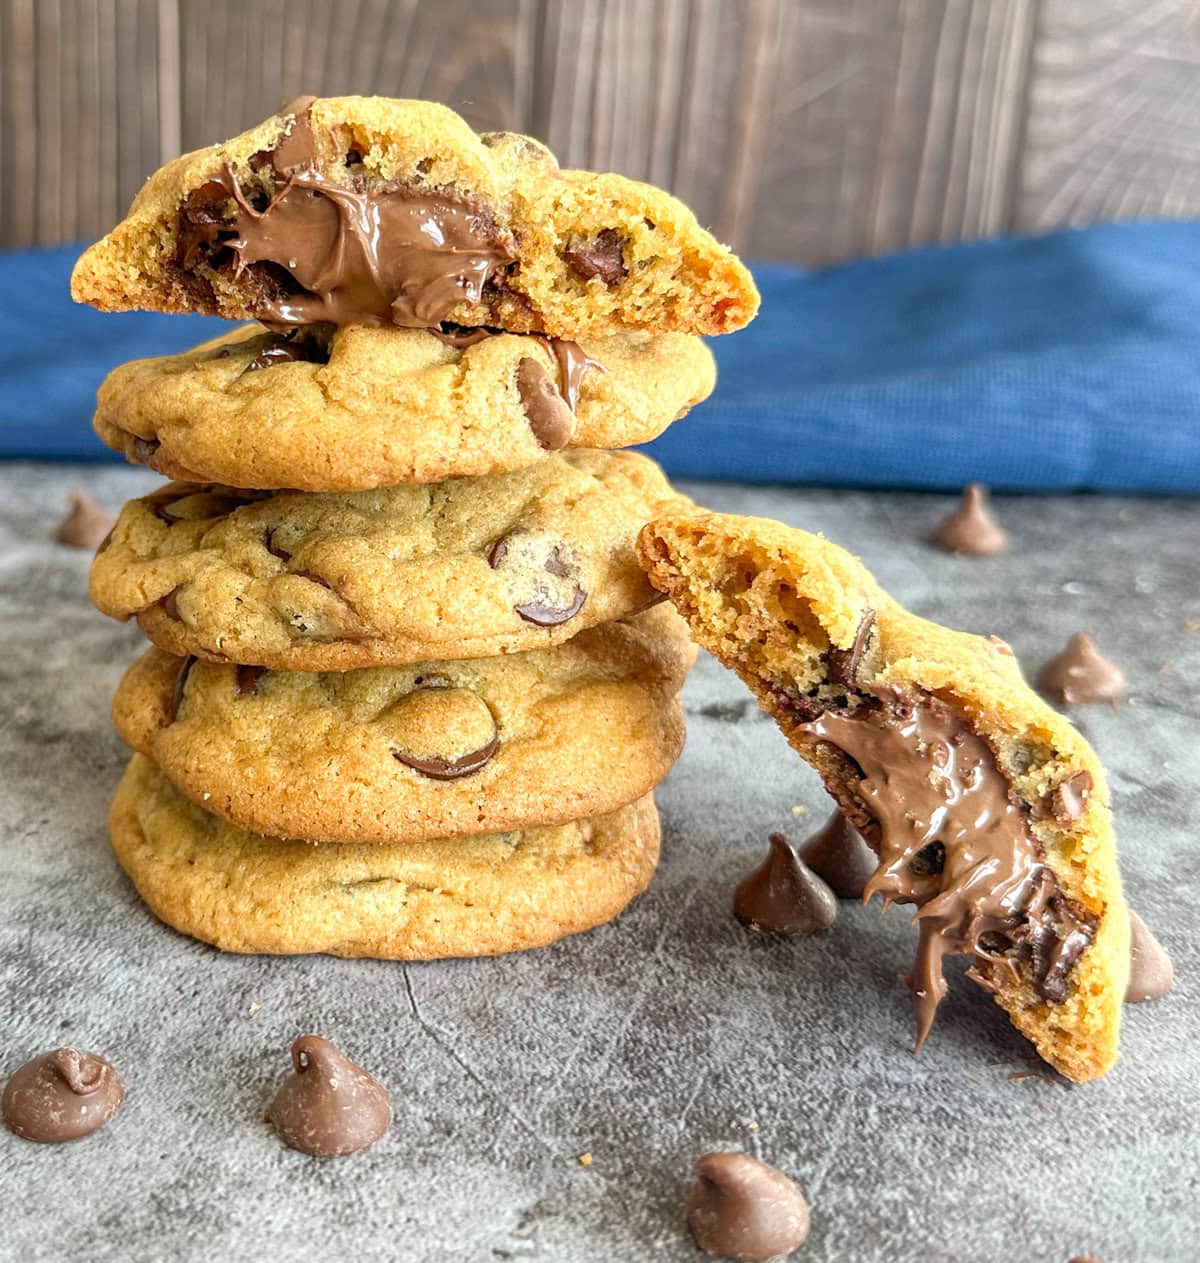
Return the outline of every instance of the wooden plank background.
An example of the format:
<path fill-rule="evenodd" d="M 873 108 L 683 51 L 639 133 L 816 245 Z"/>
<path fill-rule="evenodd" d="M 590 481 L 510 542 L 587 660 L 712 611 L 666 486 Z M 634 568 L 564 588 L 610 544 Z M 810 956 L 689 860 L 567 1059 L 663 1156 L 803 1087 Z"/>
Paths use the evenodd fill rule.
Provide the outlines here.
<path fill-rule="evenodd" d="M 685 198 L 720 236 L 753 257 L 791 258 L 817 264 L 918 244 L 1130 216 L 1200 215 L 1200 9 L 1194 0 L 0 0 L 0 245 L 16 246 L 91 238 L 116 222 L 146 174 L 179 151 L 236 133 L 300 92 L 425 96 L 449 103 L 478 127 L 526 130 L 549 142 L 564 164 L 613 169 L 666 186 Z"/>

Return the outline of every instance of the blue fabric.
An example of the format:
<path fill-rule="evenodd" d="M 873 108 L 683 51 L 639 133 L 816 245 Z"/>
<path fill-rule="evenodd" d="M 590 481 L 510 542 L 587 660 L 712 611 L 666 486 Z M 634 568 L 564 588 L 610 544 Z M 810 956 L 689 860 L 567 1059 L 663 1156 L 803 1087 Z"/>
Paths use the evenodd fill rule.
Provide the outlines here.
<path fill-rule="evenodd" d="M 676 476 L 854 485 L 956 488 L 975 478 L 1002 489 L 1200 492 L 1200 223 L 1152 223 L 1101 226 L 1049 235 L 934 248 L 813 272 L 776 265 L 756 268 L 764 299 L 761 316 L 743 333 L 713 341 L 721 379 L 716 396 L 648 448 Z M 148 314 L 104 315 L 71 304 L 66 288 L 75 248 L 0 256 L 0 372 L 0 457 L 110 457 L 88 425 L 95 388 L 108 369 L 125 359 L 181 350 L 226 325 L 206 318 Z"/>

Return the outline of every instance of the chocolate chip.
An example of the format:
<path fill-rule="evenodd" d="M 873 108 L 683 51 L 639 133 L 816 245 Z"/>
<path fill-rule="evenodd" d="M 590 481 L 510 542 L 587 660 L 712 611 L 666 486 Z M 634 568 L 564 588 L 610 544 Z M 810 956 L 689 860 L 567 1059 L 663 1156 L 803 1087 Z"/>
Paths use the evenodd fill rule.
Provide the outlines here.
<path fill-rule="evenodd" d="M 734 913 L 738 920 L 757 931 L 791 937 L 813 934 L 829 928 L 835 921 L 837 913 L 836 898 L 826 883 L 799 860 L 784 835 L 774 832 L 769 839 L 770 851 L 765 861 L 736 887 L 733 904 Z"/>
<path fill-rule="evenodd" d="M 1131 949 L 1131 964 L 1129 980 L 1124 1000 L 1133 1003 L 1160 998 L 1172 988 L 1174 977 L 1172 963 L 1167 953 L 1136 912 L 1129 910 Z"/>
<path fill-rule="evenodd" d="M 293 1042 L 291 1054 L 294 1072 L 280 1087 L 265 1116 L 287 1146 L 316 1157 L 343 1156 L 365 1149 L 381 1138 L 391 1124 L 391 1107 L 387 1092 L 376 1079 L 346 1057 L 333 1043 L 317 1036 L 305 1035 Z"/>
<path fill-rule="evenodd" d="M 856 688 L 858 670 L 870 639 L 876 620 L 875 610 L 867 609 L 862 614 L 851 646 L 847 649 L 832 647 L 825 653 L 827 669 L 831 678 L 848 689 Z"/>
<path fill-rule="evenodd" d="M 908 866 L 910 871 L 914 876 L 923 877 L 939 876 L 944 870 L 946 852 L 944 844 L 938 840 L 927 845 L 916 853 L 909 862 Z"/>
<path fill-rule="evenodd" d="M 987 488 L 979 483 L 973 483 L 964 488 L 960 505 L 936 528 L 932 541 L 943 550 L 963 555 L 986 556 L 1003 552 L 1007 546 L 1007 536 L 992 515 L 988 507 Z"/>
<path fill-rule="evenodd" d="M 609 288 L 619 284 L 629 273 L 624 261 L 623 243 L 621 235 L 616 229 L 608 228 L 598 233 L 592 241 L 572 245 L 562 250 L 562 256 L 574 273 L 585 281 L 598 278 Z"/>
<path fill-rule="evenodd" d="M 1094 783 L 1091 774 L 1086 770 L 1080 770 L 1066 777 L 1057 784 L 1049 796 L 1049 812 L 1055 820 L 1061 823 L 1069 823 L 1078 819 L 1084 814 Z"/>
<path fill-rule="evenodd" d="M 121 1078 L 110 1063 L 96 1055 L 69 1048 L 62 1048 L 32 1060 L 15 1071 L 6 1085 L 0 1105 L 6 1123 L 17 1135 L 32 1141 L 54 1143 L 82 1138 L 100 1129 L 113 1117 L 123 1102 L 125 1091 Z"/>
<path fill-rule="evenodd" d="M 486 702 L 468 689 L 454 688 L 450 682 L 416 677 L 414 690 L 403 697 L 392 707 L 387 719 L 393 740 L 392 755 L 398 762 L 431 779 L 449 781 L 477 773 L 490 762 L 501 745 L 494 717 Z M 465 740 L 479 743 L 463 753 L 444 753 L 450 731 L 466 734 Z"/>
<path fill-rule="evenodd" d="M 545 450 L 556 451 L 565 447 L 570 440 L 574 427 L 574 416 L 548 371 L 535 359 L 524 357 L 519 362 L 517 372 L 517 388 L 532 432 L 539 445 Z"/>
<path fill-rule="evenodd" d="M 419 757 L 397 750 L 392 751 L 393 756 L 398 762 L 431 779 L 442 781 L 455 780 L 478 772 L 489 762 L 499 748 L 499 738 L 497 734 L 481 748 L 453 758 L 444 758 L 440 756 Z"/>
<path fill-rule="evenodd" d="M 167 616 L 172 619 L 177 621 L 181 621 L 181 616 L 178 609 L 177 597 L 182 586 L 177 586 L 170 591 L 160 600 L 159 605 Z"/>
<path fill-rule="evenodd" d="M 803 1244 L 809 1234 L 810 1218 L 808 1206 L 799 1188 L 780 1171 L 744 1153 L 708 1153 L 695 1162 L 696 1179 L 688 1198 L 686 1210 L 687 1224 L 699 1248 L 710 1254 L 733 1260 L 766 1261 L 782 1258 Z"/>
<path fill-rule="evenodd" d="M 91 551 L 97 550 L 111 532 L 115 524 L 113 516 L 82 491 L 72 490 L 67 493 L 70 509 L 68 514 L 55 530 L 55 539 L 66 546 Z"/>
<path fill-rule="evenodd" d="M 136 463 L 152 465 L 153 459 L 162 444 L 157 440 L 148 440 L 134 436 L 127 449 L 127 456 Z"/>
<path fill-rule="evenodd" d="M 847 822 L 840 809 L 835 809 L 825 826 L 807 841 L 800 853 L 802 861 L 825 881 L 839 898 L 861 899 L 866 886 L 878 867 L 878 859 L 859 832 Z"/>
<path fill-rule="evenodd" d="M 261 679 L 267 673 L 267 668 L 262 666 L 246 665 L 238 665 L 236 669 L 236 691 L 238 696 L 248 696 L 257 695 Z"/>
<path fill-rule="evenodd" d="M 274 530 L 270 528 L 265 532 L 263 541 L 265 549 L 274 556 L 285 562 L 290 561 L 293 554 L 281 546 L 275 544 L 274 539 Z"/>
<path fill-rule="evenodd" d="M 532 532 L 515 532 L 494 542 L 488 552 L 488 564 L 495 571 L 512 565 L 522 567 L 526 574 L 521 578 L 530 582 L 533 589 L 528 599 L 514 603 L 514 611 L 525 621 L 537 626 L 548 627 L 561 625 L 577 615 L 587 599 L 587 592 L 577 577 L 578 569 L 562 541 L 549 541 L 542 535 Z M 540 562 L 541 570 L 554 578 L 575 580 L 569 596 L 544 580 L 528 580 L 528 573 Z"/>
<path fill-rule="evenodd" d="M 506 539 L 501 539 L 494 542 L 488 554 L 487 559 L 489 567 L 494 570 L 498 569 L 503 563 L 508 553 L 508 547 Z"/>
<path fill-rule="evenodd" d="M 515 612 L 525 621 L 539 627 L 550 627 L 563 624 L 577 615 L 586 601 L 587 593 L 580 587 L 576 587 L 570 603 L 565 607 L 552 606 L 539 601 L 521 604 L 514 606 Z"/>
<path fill-rule="evenodd" d="M 1091 638 L 1083 632 L 1073 635 L 1066 647 L 1043 667 L 1038 683 L 1041 690 L 1060 703 L 1068 705 L 1089 704 L 1118 700 L 1124 694 L 1125 678 L 1119 667 L 1100 652 Z"/>
<path fill-rule="evenodd" d="M 323 364 L 329 361 L 328 344 L 313 337 L 301 337 L 296 331 L 280 334 L 270 334 L 251 340 L 261 344 L 257 352 L 242 371 L 241 376 L 280 364 L 292 362 L 301 362 Z"/>
<path fill-rule="evenodd" d="M 188 655 L 181 662 L 173 687 L 169 710 L 169 722 L 173 722 L 178 716 L 179 710 L 182 703 L 187 682 L 190 672 L 198 659 L 193 655 Z"/>

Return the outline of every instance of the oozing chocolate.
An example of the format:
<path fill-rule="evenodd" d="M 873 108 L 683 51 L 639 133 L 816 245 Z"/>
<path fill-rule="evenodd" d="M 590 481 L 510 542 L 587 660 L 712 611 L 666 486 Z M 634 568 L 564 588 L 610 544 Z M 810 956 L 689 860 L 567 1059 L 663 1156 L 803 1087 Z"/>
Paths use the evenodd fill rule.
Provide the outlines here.
<path fill-rule="evenodd" d="M 275 147 L 250 162 L 260 177 L 269 169 L 273 179 L 270 195 L 247 196 L 231 166 L 227 165 L 187 198 L 180 210 L 177 265 L 190 273 L 203 263 L 215 269 L 231 266 L 238 277 L 252 276 L 255 286 L 254 314 L 274 324 L 393 324 L 410 327 L 435 326 L 461 302 L 478 302 L 491 275 L 517 261 L 510 238 L 500 230 L 490 212 L 461 195 L 369 180 L 348 174 L 344 185 L 320 173 L 307 105 Z"/>
<path fill-rule="evenodd" d="M 847 757 L 854 777 L 839 787 L 852 800 L 843 803 L 879 854 L 879 867 L 864 889 L 865 899 L 879 891 L 886 902 L 917 903 L 920 940 L 911 986 L 918 1017 L 918 1050 L 924 1042 L 946 988 L 941 963 L 945 953 L 974 955 L 971 976 L 987 987 L 992 968 L 1024 969 L 1040 995 L 1053 1003 L 1066 999 L 1068 975 L 1095 935 L 1096 918 L 1062 894 L 991 747 L 952 706 L 932 696 L 879 690 L 853 708 L 827 709 L 797 725 L 811 740 L 830 742 Z"/>

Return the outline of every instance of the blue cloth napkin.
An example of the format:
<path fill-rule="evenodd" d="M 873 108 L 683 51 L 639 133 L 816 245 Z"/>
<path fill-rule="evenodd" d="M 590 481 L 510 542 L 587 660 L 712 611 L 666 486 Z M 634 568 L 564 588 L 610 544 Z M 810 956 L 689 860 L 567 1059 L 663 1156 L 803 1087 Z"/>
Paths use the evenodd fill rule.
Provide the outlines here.
<path fill-rule="evenodd" d="M 648 448 L 676 476 L 850 485 L 954 489 L 975 478 L 1002 489 L 1200 493 L 1200 224 L 1153 221 L 921 250 L 820 271 L 765 265 L 755 269 L 763 296 L 762 313 L 745 332 L 713 341 L 721 377 L 716 395 Z M 110 455 L 89 430 L 92 396 L 105 371 L 125 359 L 178 351 L 227 326 L 211 319 L 138 313 L 106 316 L 72 304 L 66 291 L 75 248 L 0 256 L 0 290 L 8 298 L 0 315 L 0 457 L 88 458 Z"/>

